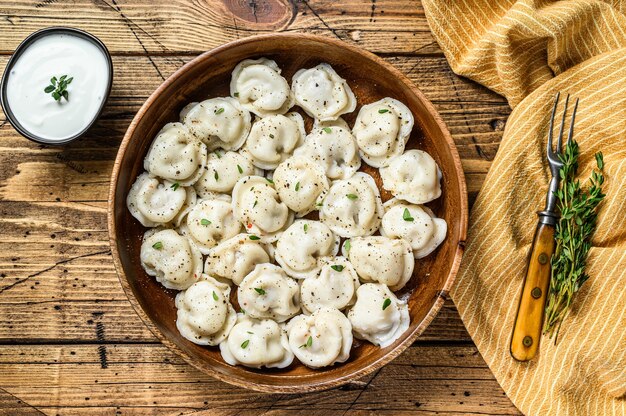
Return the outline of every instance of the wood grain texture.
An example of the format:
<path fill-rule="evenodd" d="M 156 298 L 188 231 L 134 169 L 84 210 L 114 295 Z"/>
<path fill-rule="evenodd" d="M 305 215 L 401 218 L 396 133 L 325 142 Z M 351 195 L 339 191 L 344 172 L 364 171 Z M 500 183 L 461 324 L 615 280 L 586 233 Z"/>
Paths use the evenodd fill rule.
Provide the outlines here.
<path fill-rule="evenodd" d="M 165 78 L 200 52 L 236 38 L 276 30 L 262 21 L 256 25 L 253 13 L 233 15 L 227 23 L 220 1 L 94 1 L 0 1 L 0 69 L 5 65 L 12 50 L 28 33 L 47 26 L 62 24 L 86 29 L 103 39 L 114 56 L 115 77 L 112 95 L 100 121 L 84 140 L 61 149 L 38 146 L 20 137 L 0 116 L 0 315 L 0 360 L 11 360 L 16 365 L 0 368 L 0 386 L 8 395 L 0 394 L 0 414 L 39 414 L 30 407 L 19 407 L 18 400 L 50 415 L 191 413 L 210 407 L 209 415 L 235 413 L 234 402 L 253 398 L 259 406 L 250 405 L 239 413 L 254 414 L 304 410 L 313 415 L 344 412 L 354 402 L 349 413 L 370 414 L 519 414 L 493 379 L 489 382 L 463 379 L 466 363 L 480 368 L 485 378 L 491 376 L 472 344 L 451 301 L 447 302 L 433 323 L 415 345 L 383 369 L 370 384 L 368 377 L 343 389 L 294 397 L 268 396 L 233 388 L 206 377 L 199 380 L 190 374 L 198 372 L 179 361 L 180 381 L 160 386 L 161 366 L 173 357 L 135 316 L 118 283 L 108 250 L 106 227 L 106 195 L 113 159 L 128 124 L 145 99 Z M 471 205 L 496 152 L 510 110 L 505 100 L 482 87 L 453 75 L 430 33 L 420 3 L 412 0 L 332 1 L 292 1 L 298 12 L 293 22 L 280 29 L 332 36 L 377 53 L 405 73 L 432 101 L 451 131 L 463 163 Z M 128 379 L 112 386 L 100 383 L 116 363 L 101 369 L 101 346 L 106 347 L 107 359 L 128 365 L 114 371 Z M 246 11 L 255 3 L 258 11 L 273 1 L 238 1 Z M 39 362 L 42 350 L 60 361 Z M 455 357 L 457 348 L 471 350 L 473 355 Z M 37 383 L 39 378 L 59 381 L 57 385 Z M 405 374 L 390 371 L 402 362 Z M 71 359 L 79 350 L 88 352 L 79 359 Z M 98 392 L 98 401 L 84 393 Z"/>

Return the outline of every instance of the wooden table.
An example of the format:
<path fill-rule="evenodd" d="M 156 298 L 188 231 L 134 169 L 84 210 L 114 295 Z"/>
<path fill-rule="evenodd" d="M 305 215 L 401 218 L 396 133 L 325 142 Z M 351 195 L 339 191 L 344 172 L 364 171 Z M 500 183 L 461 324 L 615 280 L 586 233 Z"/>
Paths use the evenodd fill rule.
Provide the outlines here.
<path fill-rule="evenodd" d="M 382 370 L 339 389 L 304 395 L 270 395 L 244 390 L 214 380 L 186 364 L 157 341 L 133 311 L 120 286 L 111 260 L 106 225 L 106 210 L 110 171 L 120 142 L 132 117 L 149 94 L 169 75 L 199 53 L 237 38 L 276 30 L 312 33 L 334 37 L 378 54 L 407 74 L 435 104 L 451 131 L 463 161 L 471 204 L 496 153 L 510 109 L 503 98 L 478 85 L 454 75 L 429 30 L 421 3 L 411 0 L 295 0 L 182 0 L 0 1 L 0 65 L 3 69 L 12 51 L 25 36 L 38 29 L 59 24 L 84 29 L 104 40 L 113 55 L 115 78 L 111 97 L 100 121 L 83 140 L 62 148 L 39 146 L 19 136 L 1 115 L 0 126 L 0 414 L 154 414 L 191 413 L 205 409 L 222 414 L 257 414 L 300 410 L 308 414 L 469 414 L 510 415 L 519 413 L 502 391 L 466 332 L 452 302 L 448 302 L 428 330 L 411 348 Z"/>

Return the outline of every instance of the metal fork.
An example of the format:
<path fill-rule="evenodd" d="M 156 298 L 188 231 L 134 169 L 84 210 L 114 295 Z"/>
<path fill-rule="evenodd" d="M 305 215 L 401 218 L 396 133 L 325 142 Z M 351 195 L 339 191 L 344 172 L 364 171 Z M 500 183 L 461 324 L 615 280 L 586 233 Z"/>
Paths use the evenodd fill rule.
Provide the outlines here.
<path fill-rule="evenodd" d="M 564 110 L 555 151 L 553 147 L 553 129 L 555 116 L 561 93 L 557 93 L 549 124 L 547 150 L 547 158 L 552 177 L 550 181 L 544 210 L 538 212 L 539 220 L 532 244 L 528 265 L 517 312 L 511 340 L 510 353 L 517 361 L 528 361 L 534 358 L 538 349 L 544 317 L 545 303 L 549 287 L 551 267 L 550 261 L 555 249 L 555 228 L 559 215 L 556 209 L 557 198 L 555 194 L 559 188 L 560 177 L 559 172 L 563 164 L 560 159 L 562 151 L 563 134 L 569 99 L 569 93 L 566 97 Z M 571 118 L 567 140 L 568 145 L 573 139 L 573 133 L 575 116 L 578 105 L 578 98 L 576 100 Z"/>

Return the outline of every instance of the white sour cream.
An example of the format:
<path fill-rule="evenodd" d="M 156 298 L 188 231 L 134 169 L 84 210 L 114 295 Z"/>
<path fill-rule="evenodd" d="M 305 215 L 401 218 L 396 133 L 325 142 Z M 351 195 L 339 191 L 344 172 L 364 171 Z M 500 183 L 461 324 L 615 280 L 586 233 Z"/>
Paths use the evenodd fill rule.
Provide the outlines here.
<path fill-rule="evenodd" d="M 36 40 L 26 47 L 9 72 L 6 88 L 6 94 L 8 105 L 21 126 L 34 135 L 50 141 L 62 141 L 79 133 L 87 127 L 96 116 L 103 101 L 106 97 L 110 76 L 107 57 L 97 45 L 86 39 L 71 34 L 51 33 Z M 60 101 L 55 101 L 51 94 L 43 92 L 53 76 L 59 78 L 63 75 L 74 78 L 67 87 L 69 101 L 62 97 Z"/>

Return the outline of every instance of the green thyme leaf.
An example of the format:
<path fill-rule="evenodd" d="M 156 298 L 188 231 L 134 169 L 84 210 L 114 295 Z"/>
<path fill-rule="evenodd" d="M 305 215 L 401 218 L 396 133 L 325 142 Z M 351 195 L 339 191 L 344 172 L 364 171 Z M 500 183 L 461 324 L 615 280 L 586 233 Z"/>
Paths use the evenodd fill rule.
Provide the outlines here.
<path fill-rule="evenodd" d="M 234 92 L 233 96 L 234 94 L 234 97 L 239 97 L 239 92 Z"/>
<path fill-rule="evenodd" d="M 273 180 L 269 178 L 265 178 L 267 182 L 271 183 L 269 184 L 274 184 L 274 181 Z"/>
<path fill-rule="evenodd" d="M 214 179 L 217 181 L 219 181 L 219 175 L 217 171 L 215 171 L 214 174 Z"/>
<path fill-rule="evenodd" d="M 247 348 L 249 344 L 249 340 L 245 340 L 241 345 L 242 350 L 243 349 Z"/>
<path fill-rule="evenodd" d="M 386 298 L 383 303 L 382 308 L 383 311 L 391 305 L 391 300 L 390 298 Z"/>
<path fill-rule="evenodd" d="M 174 183 L 169 187 L 175 191 L 180 187 L 180 184 L 177 182 Z"/>
<path fill-rule="evenodd" d="M 300 190 L 300 182 L 297 182 L 295 186 L 295 190 L 296 192 Z"/>
<path fill-rule="evenodd" d="M 305 223 L 303 226 L 304 232 L 307 233 L 308 229 L 308 224 Z"/>
<path fill-rule="evenodd" d="M 408 222 L 413 222 L 414 220 L 414 219 L 411 215 L 409 210 L 407 209 L 409 208 L 405 208 L 403 212 L 403 219 Z"/>
<path fill-rule="evenodd" d="M 55 86 L 54 85 L 51 85 L 47 86 L 44 90 L 45 93 L 49 93 L 55 90 Z"/>
<path fill-rule="evenodd" d="M 200 222 L 202 224 L 200 225 L 207 226 L 211 224 L 211 221 L 207 219 L 203 218 L 203 220 L 202 218 Z"/>
<path fill-rule="evenodd" d="M 243 170 L 241 166 L 239 165 L 237 165 L 238 171 L 240 174 L 243 174 Z"/>
<path fill-rule="evenodd" d="M 346 240 L 344 244 L 344 248 L 346 252 L 347 253 L 348 253 L 351 247 L 351 243 L 350 240 Z"/>
<path fill-rule="evenodd" d="M 155 243 L 151 246 L 155 249 L 159 250 L 163 248 L 163 246 L 162 242 L 159 241 Z"/>
<path fill-rule="evenodd" d="M 381 109 L 380 110 L 379 108 L 378 113 L 383 114 L 389 112 L 389 109 L 383 108 Z"/>
<path fill-rule="evenodd" d="M 260 295 L 265 295 L 266 293 L 266 291 L 264 289 L 260 288 L 254 288 L 255 291 Z"/>
<path fill-rule="evenodd" d="M 214 290 L 212 293 L 213 300 L 214 299 L 216 301 L 218 301 L 219 297 L 218 299 L 218 296 Z"/>
<path fill-rule="evenodd" d="M 306 342 L 306 343 L 303 344 L 298 347 L 300 348 L 307 348 L 312 346 L 312 342 L 313 342 L 312 336 L 309 336 Z"/>
<path fill-rule="evenodd" d="M 224 112 L 225 111 L 224 108 L 221 107 L 215 110 L 215 114 L 218 115 Z"/>
<path fill-rule="evenodd" d="M 350 200 L 354 200 L 358 199 L 358 196 L 354 194 L 346 194 L 346 197 L 350 199 Z"/>
<path fill-rule="evenodd" d="M 255 235 L 251 235 L 250 234 L 249 239 L 254 241 L 259 240 L 260 240 L 260 237 L 259 237 Z"/>
<path fill-rule="evenodd" d="M 331 268 L 336 271 L 338 272 L 342 272 L 344 268 L 344 266 L 342 265 L 332 265 Z"/>
<path fill-rule="evenodd" d="M 325 127 L 322 129 L 325 133 L 329 133 L 328 134 L 332 132 L 332 129 L 329 127 Z"/>

